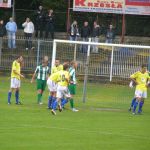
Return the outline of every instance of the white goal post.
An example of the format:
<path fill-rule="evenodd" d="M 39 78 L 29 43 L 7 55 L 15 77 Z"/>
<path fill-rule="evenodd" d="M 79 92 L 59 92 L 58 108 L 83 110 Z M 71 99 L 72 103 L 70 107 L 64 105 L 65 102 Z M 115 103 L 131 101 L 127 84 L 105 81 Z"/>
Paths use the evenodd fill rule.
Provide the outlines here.
<path fill-rule="evenodd" d="M 84 70 L 83 74 L 84 76 L 84 83 L 83 98 L 83 102 L 87 101 L 86 100 L 86 89 L 87 79 L 90 69 L 89 68 L 89 61 L 91 56 L 94 61 L 93 57 L 97 58 L 96 57 L 97 54 L 92 54 L 91 51 L 91 47 L 95 46 L 101 48 L 99 49 L 104 49 L 102 54 L 100 50 L 99 57 L 107 54 L 107 56 L 103 56 L 109 60 L 102 63 L 104 64 L 93 64 L 94 67 L 91 70 L 98 70 L 96 73 L 93 71 L 93 75 L 97 76 L 99 72 L 100 74 L 102 71 L 104 75 L 108 75 L 111 83 L 113 76 L 120 76 L 127 77 L 131 74 L 131 70 L 136 71 L 138 66 L 139 66 L 143 63 L 147 63 L 150 67 L 150 46 L 136 45 L 118 44 L 98 43 L 92 43 L 90 38 L 88 42 L 80 41 L 75 41 L 63 40 L 55 39 L 53 42 L 53 49 L 51 66 L 53 67 L 54 65 L 58 49 L 60 49 L 59 51 L 60 55 L 66 55 L 68 58 L 71 55 L 67 56 L 66 50 L 67 48 L 69 54 L 71 50 L 72 52 L 72 59 L 76 60 L 78 56 L 77 55 L 77 47 L 78 45 L 78 50 L 81 46 L 82 45 L 87 45 L 87 50 L 85 54 L 84 52 L 84 58 L 86 55 L 86 58 Z M 61 50 L 61 46 L 65 45 L 65 49 Z M 70 48 L 71 45 L 74 48 Z M 60 48 L 56 47 L 59 45 Z M 99 59 L 100 61 L 103 59 Z"/>

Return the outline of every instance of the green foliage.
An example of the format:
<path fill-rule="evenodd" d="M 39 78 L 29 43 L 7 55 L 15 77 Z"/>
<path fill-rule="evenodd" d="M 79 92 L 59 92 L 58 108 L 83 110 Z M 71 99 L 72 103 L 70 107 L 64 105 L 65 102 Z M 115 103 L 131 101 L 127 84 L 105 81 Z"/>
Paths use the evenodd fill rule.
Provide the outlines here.
<path fill-rule="evenodd" d="M 47 9 L 51 8 L 55 10 L 56 11 L 60 11 L 58 12 L 62 11 L 65 11 L 67 7 L 67 1 L 63 0 L 43 0 L 42 3 L 43 6 Z"/>

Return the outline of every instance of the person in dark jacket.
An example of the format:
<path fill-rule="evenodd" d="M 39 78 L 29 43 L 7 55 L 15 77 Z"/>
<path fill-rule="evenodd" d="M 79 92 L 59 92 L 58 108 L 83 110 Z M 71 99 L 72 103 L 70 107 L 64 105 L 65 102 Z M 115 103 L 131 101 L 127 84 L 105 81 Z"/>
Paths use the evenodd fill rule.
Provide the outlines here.
<path fill-rule="evenodd" d="M 109 28 L 106 33 L 106 41 L 104 42 L 109 43 L 113 43 L 113 41 L 115 37 L 115 32 L 113 28 L 113 25 L 111 24 L 110 23 Z"/>
<path fill-rule="evenodd" d="M 0 53 L 1 53 L 3 42 L 3 36 L 6 34 L 6 30 L 4 25 L 4 21 L 2 20 L 0 20 Z"/>
<path fill-rule="evenodd" d="M 92 42 L 98 43 L 99 42 L 100 30 L 100 26 L 96 23 L 98 22 L 94 21 L 92 33 Z M 92 46 L 92 49 L 93 53 L 98 53 L 98 46 Z"/>
<path fill-rule="evenodd" d="M 81 35 L 82 41 L 83 41 L 87 42 L 89 37 L 90 37 L 91 31 L 90 27 L 89 26 L 87 21 L 85 21 L 83 27 L 81 29 Z M 88 45 L 83 45 L 81 46 L 82 52 L 86 52 L 88 48 Z"/>
<path fill-rule="evenodd" d="M 48 37 L 50 31 L 51 37 L 53 40 L 54 38 L 54 18 L 53 11 L 51 8 L 48 12 L 48 14 L 47 14 L 45 19 L 46 21 L 46 25 L 45 38 L 49 38 Z"/>
<path fill-rule="evenodd" d="M 83 27 L 81 29 L 81 37 L 83 41 L 88 41 L 89 35 L 90 37 L 91 30 L 89 26 L 87 21 L 85 21 Z"/>
<path fill-rule="evenodd" d="M 2 20 L 0 20 L 0 37 L 2 37 L 6 34 L 6 30 L 4 25 L 4 21 Z"/>
<path fill-rule="evenodd" d="M 40 30 L 40 38 L 44 37 L 43 36 L 43 31 L 44 21 L 45 17 L 43 7 L 41 6 L 39 6 L 39 8 L 36 12 L 35 28 L 35 37 L 39 38 L 38 37 L 38 34 Z"/>

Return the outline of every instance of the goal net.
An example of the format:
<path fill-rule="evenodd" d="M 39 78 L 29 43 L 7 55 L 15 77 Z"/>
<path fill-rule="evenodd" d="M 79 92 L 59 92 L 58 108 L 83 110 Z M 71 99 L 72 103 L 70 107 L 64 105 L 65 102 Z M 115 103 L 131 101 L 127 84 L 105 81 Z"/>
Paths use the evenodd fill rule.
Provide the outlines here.
<path fill-rule="evenodd" d="M 81 101 L 85 102 L 91 106 L 91 104 L 95 104 L 97 108 L 119 108 L 123 107 L 126 108 L 129 104 L 134 95 L 134 88 L 132 89 L 129 88 L 129 82 L 130 82 L 129 78 L 131 74 L 139 70 L 141 65 L 144 64 L 150 65 L 150 46 L 128 45 L 118 44 L 96 43 L 90 42 L 91 40 L 90 38 L 88 42 L 78 41 L 58 40 L 54 40 L 53 47 L 52 62 L 52 66 L 54 65 L 55 59 L 59 59 L 61 63 L 68 61 L 76 60 L 78 63 L 77 74 L 77 78 L 79 82 L 80 86 L 78 88 L 76 98 Z"/>

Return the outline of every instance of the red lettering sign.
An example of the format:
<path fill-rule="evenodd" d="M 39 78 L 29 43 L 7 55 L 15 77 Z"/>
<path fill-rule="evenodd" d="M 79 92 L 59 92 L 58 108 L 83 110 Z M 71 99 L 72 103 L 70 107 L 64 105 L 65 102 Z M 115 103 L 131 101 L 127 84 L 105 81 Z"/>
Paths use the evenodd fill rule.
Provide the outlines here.
<path fill-rule="evenodd" d="M 88 7 L 93 7 L 93 3 L 89 2 L 88 5 Z"/>
<path fill-rule="evenodd" d="M 100 7 L 104 7 L 104 3 L 100 3 Z"/>
<path fill-rule="evenodd" d="M 109 8 L 110 8 L 110 4 L 108 3 L 106 3 L 106 7 Z"/>
<path fill-rule="evenodd" d="M 99 7 L 99 3 L 94 3 L 94 7 Z"/>
<path fill-rule="evenodd" d="M 122 4 L 120 3 L 118 3 L 117 8 L 123 8 Z"/>
<path fill-rule="evenodd" d="M 75 5 L 78 6 L 85 6 L 85 0 L 75 0 Z"/>

